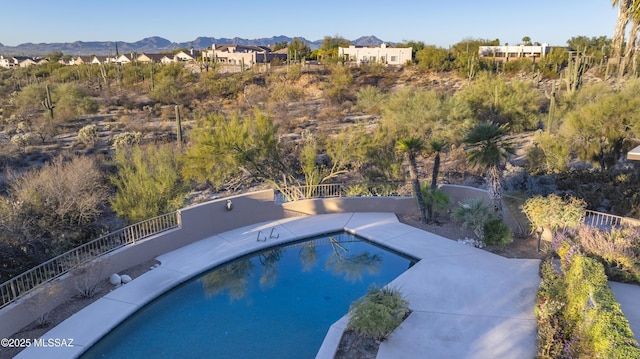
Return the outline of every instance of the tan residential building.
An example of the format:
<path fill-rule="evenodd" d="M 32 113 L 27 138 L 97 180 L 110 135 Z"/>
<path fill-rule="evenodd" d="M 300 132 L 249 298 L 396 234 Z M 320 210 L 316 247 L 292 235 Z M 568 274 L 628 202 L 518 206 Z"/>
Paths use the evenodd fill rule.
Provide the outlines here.
<path fill-rule="evenodd" d="M 262 63 L 269 63 L 276 58 L 283 60 L 287 60 L 287 55 L 282 53 L 272 53 L 269 48 L 260 46 L 228 45 L 214 45 L 209 49 L 202 51 L 202 57 L 203 61 L 215 61 L 219 63 L 233 65 L 241 65 L 248 69 L 255 64 Z"/>
<path fill-rule="evenodd" d="M 186 51 L 181 51 L 175 54 L 174 57 L 174 61 L 177 62 L 196 62 L 200 56 L 201 55 L 201 51 L 195 50 L 192 47 L 190 50 Z"/>
<path fill-rule="evenodd" d="M 150 63 L 160 63 L 164 64 L 169 63 L 174 61 L 172 56 L 165 54 L 149 54 L 143 53 L 139 55 L 138 55 L 136 59 L 137 62 Z"/>
<path fill-rule="evenodd" d="M 551 47 L 545 43 L 541 45 L 534 45 L 530 46 L 520 45 L 513 46 L 509 45 L 493 46 L 479 46 L 479 55 L 482 57 L 494 58 L 500 61 L 508 61 L 509 59 L 528 58 L 534 60 L 543 57 L 551 51 Z"/>
<path fill-rule="evenodd" d="M 5 57 L 2 55 L 0 55 L 0 67 L 11 68 L 17 65 L 17 63 L 15 62 L 13 57 Z"/>
<path fill-rule="evenodd" d="M 360 47 L 352 45 L 347 48 L 341 47 L 338 48 L 338 55 L 347 61 L 351 62 L 355 62 L 359 64 L 372 63 L 381 63 L 391 65 L 402 65 L 413 60 L 412 55 L 412 48 L 401 48 L 387 47 L 384 43 L 377 47 Z"/>

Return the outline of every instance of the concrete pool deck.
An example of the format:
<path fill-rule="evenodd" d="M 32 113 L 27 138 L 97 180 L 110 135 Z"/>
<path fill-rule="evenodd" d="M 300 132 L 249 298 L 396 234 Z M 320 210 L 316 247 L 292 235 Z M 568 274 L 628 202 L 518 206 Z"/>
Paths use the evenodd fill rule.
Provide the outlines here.
<path fill-rule="evenodd" d="M 418 263 L 395 279 L 390 285 L 400 290 L 408 301 L 413 312 L 380 348 L 378 358 L 444 357 L 451 358 L 533 358 L 536 354 L 536 323 L 534 308 L 537 287 L 539 283 L 538 260 L 509 259 L 459 243 L 399 222 L 393 213 L 339 213 L 286 219 L 255 224 L 215 235 L 158 257 L 161 265 L 99 299 L 45 334 L 42 339 L 73 339 L 73 347 L 31 347 L 22 351 L 16 358 L 75 358 L 130 315 L 159 295 L 200 273 L 239 256 L 265 248 L 317 235 L 344 230 L 419 259 Z M 331 327 L 316 358 L 333 358 L 346 321 L 344 317 Z M 267 241 L 256 241 L 259 236 Z"/>

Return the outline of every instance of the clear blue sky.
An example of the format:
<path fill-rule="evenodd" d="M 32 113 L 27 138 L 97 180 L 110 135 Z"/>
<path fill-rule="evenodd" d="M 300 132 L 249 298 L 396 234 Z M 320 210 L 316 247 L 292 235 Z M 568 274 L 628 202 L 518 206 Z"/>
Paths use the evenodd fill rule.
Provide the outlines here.
<path fill-rule="evenodd" d="M 292 37 L 301 36 L 313 41 L 336 35 L 352 40 L 361 36 L 374 35 L 385 41 L 395 42 L 414 40 L 445 47 L 456 43 L 465 38 L 500 39 L 501 43 L 517 44 L 526 35 L 534 41 L 562 45 L 573 36 L 612 36 L 617 13 L 611 6 L 611 0 L 460 0 L 456 1 L 406 0 L 379 1 L 341 0 L 263 0 L 225 1 L 199 0 L 157 1 L 143 0 L 12 0 L 2 0 L 0 5 L 0 43 L 11 46 L 29 42 L 38 43 L 85 41 L 135 41 L 152 36 L 161 36 L 173 42 L 188 42 L 199 36 L 256 38 L 283 35 Z"/>

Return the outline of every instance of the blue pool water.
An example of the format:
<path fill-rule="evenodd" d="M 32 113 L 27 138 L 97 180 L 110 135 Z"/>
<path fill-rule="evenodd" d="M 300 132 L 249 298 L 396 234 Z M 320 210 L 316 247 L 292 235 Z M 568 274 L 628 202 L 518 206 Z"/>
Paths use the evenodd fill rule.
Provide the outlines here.
<path fill-rule="evenodd" d="M 243 257 L 213 269 L 183 284 L 153 301 L 117 327 L 84 354 L 84 358 L 314 358 L 330 325 L 347 313 L 351 303 L 366 293 L 370 285 L 383 286 L 410 267 L 415 261 L 344 233 L 340 233 L 316 238 L 284 247 L 274 248 Z"/>

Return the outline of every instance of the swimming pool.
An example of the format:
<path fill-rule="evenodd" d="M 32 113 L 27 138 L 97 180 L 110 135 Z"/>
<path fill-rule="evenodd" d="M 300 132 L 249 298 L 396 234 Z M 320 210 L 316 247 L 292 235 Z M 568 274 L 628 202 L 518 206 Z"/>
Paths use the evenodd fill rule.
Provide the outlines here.
<path fill-rule="evenodd" d="M 177 357 L 254 358 L 314 358 L 329 327 L 347 312 L 350 304 L 365 293 L 371 285 L 383 286 L 413 265 L 415 260 L 372 244 L 347 233 L 335 233 L 280 247 L 271 248 L 237 259 L 196 277 L 170 291 L 144 307 L 117 327 L 84 354 L 82 358 L 173 358 Z"/>

